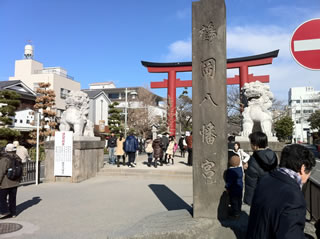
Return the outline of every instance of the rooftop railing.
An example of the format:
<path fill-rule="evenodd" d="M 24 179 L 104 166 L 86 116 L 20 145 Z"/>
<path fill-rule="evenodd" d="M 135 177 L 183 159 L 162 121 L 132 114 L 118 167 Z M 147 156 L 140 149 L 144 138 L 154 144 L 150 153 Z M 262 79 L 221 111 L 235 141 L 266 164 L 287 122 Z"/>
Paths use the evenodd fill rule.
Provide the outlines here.
<path fill-rule="evenodd" d="M 74 77 L 70 76 L 59 71 L 55 69 L 46 69 L 42 70 L 38 70 L 34 71 L 34 74 L 42 74 L 51 73 L 59 75 L 67 78 L 71 80 L 74 80 Z"/>

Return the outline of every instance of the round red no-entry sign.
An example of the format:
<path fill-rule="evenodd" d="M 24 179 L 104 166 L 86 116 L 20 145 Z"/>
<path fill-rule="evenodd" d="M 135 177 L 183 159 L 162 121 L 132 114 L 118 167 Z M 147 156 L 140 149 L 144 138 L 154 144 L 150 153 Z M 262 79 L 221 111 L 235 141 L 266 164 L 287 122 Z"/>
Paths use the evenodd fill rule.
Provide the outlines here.
<path fill-rule="evenodd" d="M 315 70 L 320 70 L 320 19 L 312 19 L 301 24 L 294 32 L 291 39 L 290 46 L 291 53 L 294 58 L 299 64 L 308 69 Z"/>

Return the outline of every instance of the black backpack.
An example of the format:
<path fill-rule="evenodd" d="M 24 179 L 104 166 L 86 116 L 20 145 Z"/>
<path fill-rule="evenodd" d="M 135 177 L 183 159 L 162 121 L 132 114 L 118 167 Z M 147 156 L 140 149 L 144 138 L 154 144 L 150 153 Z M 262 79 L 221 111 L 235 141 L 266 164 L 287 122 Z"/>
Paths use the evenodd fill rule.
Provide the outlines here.
<path fill-rule="evenodd" d="M 23 169 L 22 164 L 15 156 L 9 155 L 7 154 L 10 163 L 9 164 L 9 168 L 7 170 L 7 178 L 10 180 L 17 180 L 21 178 L 23 174 Z"/>

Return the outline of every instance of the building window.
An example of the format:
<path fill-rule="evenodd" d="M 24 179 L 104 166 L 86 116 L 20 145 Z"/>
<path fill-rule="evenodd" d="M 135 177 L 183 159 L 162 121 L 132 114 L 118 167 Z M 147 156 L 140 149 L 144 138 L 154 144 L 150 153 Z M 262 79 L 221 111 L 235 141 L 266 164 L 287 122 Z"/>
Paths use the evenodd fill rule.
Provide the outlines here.
<path fill-rule="evenodd" d="M 315 101 L 311 99 L 310 98 L 309 103 L 313 103 Z"/>
<path fill-rule="evenodd" d="M 308 103 L 308 100 L 303 100 L 303 103 Z"/>
<path fill-rule="evenodd" d="M 296 103 L 300 103 L 300 100 L 296 100 Z"/>
<path fill-rule="evenodd" d="M 30 124 L 30 120 L 26 120 L 26 123 L 29 124 Z"/>
<path fill-rule="evenodd" d="M 119 99 L 119 93 L 109 93 L 108 96 L 110 99 Z"/>
<path fill-rule="evenodd" d="M 15 119 L 14 122 L 17 123 L 17 119 Z"/>
<path fill-rule="evenodd" d="M 303 113 L 313 113 L 313 110 L 303 110 Z"/>
<path fill-rule="evenodd" d="M 20 120 L 20 123 L 23 123 L 23 120 Z"/>
<path fill-rule="evenodd" d="M 299 114 L 300 114 L 300 110 L 296 110 L 296 113 Z"/>
<path fill-rule="evenodd" d="M 61 88 L 60 91 L 60 98 L 62 99 L 66 99 L 67 96 L 70 91 L 70 90 L 63 88 Z"/>

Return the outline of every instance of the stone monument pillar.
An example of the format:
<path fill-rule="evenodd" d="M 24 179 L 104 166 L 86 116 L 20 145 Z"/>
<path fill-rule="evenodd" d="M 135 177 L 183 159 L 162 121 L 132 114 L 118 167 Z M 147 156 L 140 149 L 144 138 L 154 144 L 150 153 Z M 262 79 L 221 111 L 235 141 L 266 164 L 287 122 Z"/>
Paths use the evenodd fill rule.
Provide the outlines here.
<path fill-rule="evenodd" d="M 227 113 L 226 107 L 226 12 L 224 0 L 203 0 L 192 3 L 192 68 L 193 132 L 193 201 L 194 203 L 193 214 L 195 218 L 202 218 L 202 217 L 215 219 L 220 218 L 218 210 L 225 185 L 223 174 L 227 167 L 227 145 L 226 122 Z"/>

